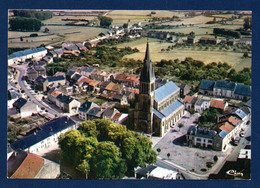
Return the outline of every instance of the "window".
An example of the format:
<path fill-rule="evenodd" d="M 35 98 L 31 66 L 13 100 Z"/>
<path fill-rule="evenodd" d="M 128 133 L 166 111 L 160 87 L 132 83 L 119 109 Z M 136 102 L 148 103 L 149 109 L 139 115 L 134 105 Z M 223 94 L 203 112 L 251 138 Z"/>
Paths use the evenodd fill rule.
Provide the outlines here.
<path fill-rule="evenodd" d="M 197 138 L 197 141 L 201 141 L 201 138 Z"/>

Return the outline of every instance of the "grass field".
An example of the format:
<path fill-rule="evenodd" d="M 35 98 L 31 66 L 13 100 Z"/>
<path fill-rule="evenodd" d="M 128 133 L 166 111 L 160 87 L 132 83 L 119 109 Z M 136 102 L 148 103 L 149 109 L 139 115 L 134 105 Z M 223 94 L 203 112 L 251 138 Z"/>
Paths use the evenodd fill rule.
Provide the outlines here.
<path fill-rule="evenodd" d="M 169 51 L 161 52 L 162 48 L 166 49 L 169 45 L 172 45 L 172 43 L 165 43 L 167 42 L 160 43 L 160 40 L 156 39 L 149 39 L 149 41 L 151 56 L 152 61 L 159 61 L 162 59 L 170 60 L 170 59 L 174 60 L 175 59 L 183 60 L 187 57 L 190 57 L 194 59 L 202 61 L 206 64 L 213 62 L 225 62 L 229 64 L 235 68 L 236 70 L 240 70 L 244 68 L 245 67 L 251 67 L 251 58 L 243 58 L 243 53 L 234 52 L 230 51 L 225 52 L 225 51 L 214 50 L 214 51 L 209 50 L 207 51 L 196 49 L 197 50 L 187 49 L 174 49 Z M 123 56 L 126 58 L 130 58 L 143 60 L 145 55 L 146 45 L 146 38 L 144 38 L 131 42 L 117 45 L 118 48 L 122 48 L 128 46 L 139 49 L 140 52 L 129 55 Z"/>
<path fill-rule="evenodd" d="M 39 46 L 42 44 L 48 45 L 49 44 L 53 45 L 68 41 L 79 42 L 92 38 L 96 36 L 101 32 L 106 32 L 107 30 L 108 29 L 90 27 L 74 26 L 48 26 L 48 28 L 53 35 L 48 35 L 44 33 L 40 32 L 9 32 L 8 34 L 8 38 L 17 38 L 15 39 L 9 39 L 8 42 L 8 47 L 11 48 L 16 48 L 14 47 L 21 48 L 30 48 Z M 37 33 L 39 35 L 46 35 L 44 36 L 34 37 L 24 38 L 23 42 L 20 41 L 20 36 L 28 36 L 33 33 Z M 42 30 L 46 27 L 42 27 L 41 30 Z M 25 41 L 28 40 L 28 42 Z"/>

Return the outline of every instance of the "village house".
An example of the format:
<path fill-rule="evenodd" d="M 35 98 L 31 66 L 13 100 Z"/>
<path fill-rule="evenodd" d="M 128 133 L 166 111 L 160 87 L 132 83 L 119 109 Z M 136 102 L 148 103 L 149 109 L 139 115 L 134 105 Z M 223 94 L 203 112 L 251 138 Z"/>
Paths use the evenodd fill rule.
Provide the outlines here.
<path fill-rule="evenodd" d="M 48 77 L 43 83 L 43 91 L 47 91 L 47 88 L 55 85 L 56 86 L 60 85 L 64 85 L 66 84 L 66 80 L 65 80 L 64 76 L 51 76 L 53 77 Z"/>
<path fill-rule="evenodd" d="M 216 96 L 219 97 L 232 98 L 242 100 L 247 100 L 251 99 L 251 86 L 246 85 L 237 83 L 220 80 L 221 81 L 202 80 L 199 89 L 199 93 L 206 95 Z"/>
<path fill-rule="evenodd" d="M 21 97 L 20 98 L 16 100 L 13 104 L 13 107 L 16 108 L 17 112 L 19 113 L 21 118 L 31 117 L 29 116 L 33 115 L 31 114 L 38 113 L 38 106 L 32 102 L 31 101 L 27 101 L 27 100 Z"/>
<path fill-rule="evenodd" d="M 186 84 L 179 84 L 178 86 L 180 89 L 180 97 L 183 98 L 188 94 L 189 94 L 191 90 L 190 89 L 191 87 Z"/>
<path fill-rule="evenodd" d="M 198 42 L 198 43 L 205 44 L 217 44 L 218 43 L 217 39 L 213 38 L 205 37 L 201 37 Z"/>
<path fill-rule="evenodd" d="M 71 114 L 69 115 L 74 115 L 78 113 L 78 109 L 80 106 L 80 102 L 77 100 L 69 96 L 68 96 L 61 94 L 56 97 L 57 101 L 56 99 L 56 106 L 58 107 L 65 112 Z"/>
<path fill-rule="evenodd" d="M 61 58 L 64 53 L 64 49 L 63 48 L 59 48 L 59 49 L 50 50 L 48 54 L 54 58 Z"/>
<path fill-rule="evenodd" d="M 81 75 L 85 76 L 89 78 L 90 78 L 91 74 L 95 71 L 97 70 L 92 67 L 83 67 L 81 70 Z"/>
<path fill-rule="evenodd" d="M 128 114 L 124 113 L 117 113 L 112 117 L 111 121 L 117 124 L 124 124 L 124 123 L 127 119 L 128 118 Z"/>
<path fill-rule="evenodd" d="M 88 112 L 94 108 L 100 108 L 96 103 L 88 101 L 87 101 L 82 104 L 81 105 L 78 110 L 79 114 L 79 119 L 83 120 L 85 120 L 83 121 L 88 120 Z"/>
<path fill-rule="evenodd" d="M 8 56 L 8 66 L 10 66 L 19 62 L 24 62 L 29 59 L 33 59 L 38 61 L 39 60 L 47 54 L 47 49 L 46 49 L 43 47 L 39 48 L 36 48 L 28 49 L 21 51 L 15 52 Z"/>
<path fill-rule="evenodd" d="M 8 109 L 11 108 L 13 108 L 13 105 L 15 101 L 21 97 L 22 97 L 21 93 L 16 90 L 12 89 L 9 89 L 8 92 Z"/>
<path fill-rule="evenodd" d="M 111 82 L 105 87 L 104 91 L 107 93 L 113 92 L 119 94 L 121 94 L 124 86 L 122 85 L 117 84 L 112 82 Z"/>
<path fill-rule="evenodd" d="M 116 83 L 123 84 L 128 87 L 132 87 L 136 88 L 139 87 L 139 78 L 127 75 L 122 74 L 118 74 L 114 77 L 112 77 L 112 81 Z"/>
<path fill-rule="evenodd" d="M 211 148 L 213 147 L 213 142 L 214 138 L 217 134 L 217 132 L 213 130 L 202 129 L 195 126 L 190 126 L 187 132 L 186 136 L 187 144 L 190 146 L 202 147 Z"/>
<path fill-rule="evenodd" d="M 14 151 L 12 155 L 10 157 L 7 162 L 7 177 L 13 179 L 53 179 L 57 178 L 60 174 L 60 165 L 56 163 L 32 153 L 28 153 L 24 151 L 20 150 L 16 151 Z"/>
<path fill-rule="evenodd" d="M 211 101 L 208 99 L 204 99 L 198 98 L 196 102 L 195 103 L 194 108 L 195 112 L 197 112 L 202 113 L 204 110 L 209 109 Z"/>
<path fill-rule="evenodd" d="M 228 105 L 228 103 L 222 100 L 212 99 L 211 99 L 210 103 L 210 107 L 213 108 L 222 110 L 224 112 L 226 109 Z"/>
<path fill-rule="evenodd" d="M 14 150 L 20 149 L 25 151 L 29 153 L 33 153 L 37 154 L 37 153 L 42 151 L 58 143 L 58 139 L 61 134 L 66 132 L 71 129 L 75 129 L 77 128 L 76 124 L 72 119 L 67 116 L 64 116 L 59 118 L 53 119 L 41 126 L 29 135 L 24 137 L 21 139 L 11 144 L 11 148 Z"/>
<path fill-rule="evenodd" d="M 252 38 L 250 37 L 242 37 L 240 40 L 240 45 L 252 46 Z"/>
<path fill-rule="evenodd" d="M 180 176 L 179 172 L 175 171 L 176 170 L 171 170 L 164 168 L 153 165 L 147 165 L 147 166 L 143 168 L 139 167 L 135 169 L 135 178 L 138 179 L 158 180 L 179 180 L 181 176 Z"/>
<path fill-rule="evenodd" d="M 114 101 L 118 101 L 120 104 L 121 105 L 128 105 L 128 101 L 126 95 L 120 94 L 115 94 L 114 96 L 113 94 L 113 99 Z"/>

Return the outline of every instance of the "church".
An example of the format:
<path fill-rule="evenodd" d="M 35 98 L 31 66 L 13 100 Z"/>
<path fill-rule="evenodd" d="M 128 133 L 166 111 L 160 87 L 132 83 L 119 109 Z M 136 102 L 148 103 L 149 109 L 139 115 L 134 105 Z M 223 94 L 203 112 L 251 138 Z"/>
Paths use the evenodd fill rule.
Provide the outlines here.
<path fill-rule="evenodd" d="M 174 82 L 170 81 L 161 86 L 156 89 L 156 80 L 150 57 L 149 43 L 147 40 L 147 45 L 146 50 L 145 57 L 142 68 L 139 81 L 140 81 L 139 92 L 136 105 L 135 104 L 134 119 L 134 127 L 135 131 L 141 132 L 155 136 L 163 136 L 181 117 L 184 113 L 184 107 L 183 103 L 178 100 L 180 89 Z"/>

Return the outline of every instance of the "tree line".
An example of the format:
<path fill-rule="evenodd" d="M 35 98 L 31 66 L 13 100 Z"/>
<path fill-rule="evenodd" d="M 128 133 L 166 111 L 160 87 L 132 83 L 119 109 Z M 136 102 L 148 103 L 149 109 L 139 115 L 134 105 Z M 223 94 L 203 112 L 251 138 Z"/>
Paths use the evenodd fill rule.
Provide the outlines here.
<path fill-rule="evenodd" d="M 44 20 L 52 18 L 52 12 L 50 11 L 44 11 L 28 10 L 13 10 L 14 16 L 17 17 L 36 18 L 34 19 Z"/>
<path fill-rule="evenodd" d="M 220 63 L 213 62 L 206 65 L 201 61 L 195 60 L 191 58 L 187 58 L 183 61 L 176 59 L 174 61 L 170 60 L 162 60 L 156 63 L 155 69 L 155 73 L 157 77 L 162 77 L 162 78 L 166 75 L 173 75 L 181 80 L 188 81 L 199 81 L 199 83 L 202 79 L 215 80 L 227 80 L 240 83 L 243 83 L 247 85 L 251 85 L 251 68 L 245 68 L 241 71 L 237 71 L 228 64 L 224 62 L 224 63 L 218 62 Z"/>
<path fill-rule="evenodd" d="M 28 18 L 16 17 L 18 18 L 14 18 L 9 20 L 10 30 L 15 31 L 39 31 L 41 27 L 41 21 L 35 18 Z"/>
<path fill-rule="evenodd" d="M 86 174 L 88 179 L 118 179 L 123 177 L 126 175 L 133 176 L 135 167 L 148 165 L 156 162 L 156 153 L 152 149 L 152 144 L 149 139 L 135 132 L 127 130 L 125 126 L 113 123 L 107 119 L 103 120 L 97 119 L 98 120 L 86 121 L 81 124 L 77 130 L 71 130 L 60 136 L 59 141 L 59 145 L 61 149 L 63 159 L 69 162 Z"/>

